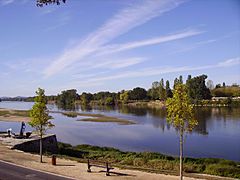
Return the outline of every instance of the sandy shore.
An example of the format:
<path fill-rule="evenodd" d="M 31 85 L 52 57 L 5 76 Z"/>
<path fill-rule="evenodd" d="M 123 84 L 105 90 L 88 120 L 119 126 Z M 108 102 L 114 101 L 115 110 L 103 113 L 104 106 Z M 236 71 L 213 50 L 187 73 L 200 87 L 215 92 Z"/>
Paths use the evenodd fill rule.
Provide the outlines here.
<path fill-rule="evenodd" d="M 0 122 L 1 121 L 5 121 L 20 122 L 28 122 L 30 121 L 30 117 L 19 116 L 8 114 L 7 115 L 0 115 Z M 9 109 L 0 108 L 0 114 L 1 114 L 1 111 L 7 111 L 11 113 L 14 113 L 15 110 Z"/>
<path fill-rule="evenodd" d="M 5 116 L 0 116 L 0 121 L 4 121 L 19 122 L 29 122 L 30 120 L 30 118 L 26 117 L 13 116 L 3 117 Z"/>

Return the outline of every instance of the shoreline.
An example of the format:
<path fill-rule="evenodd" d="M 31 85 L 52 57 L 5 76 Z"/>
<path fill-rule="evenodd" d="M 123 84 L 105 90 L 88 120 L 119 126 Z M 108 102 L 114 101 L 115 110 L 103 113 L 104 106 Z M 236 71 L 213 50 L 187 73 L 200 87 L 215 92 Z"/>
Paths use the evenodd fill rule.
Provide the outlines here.
<path fill-rule="evenodd" d="M 132 168 L 125 168 L 114 166 L 114 170 L 111 171 L 114 173 L 110 173 L 110 176 L 105 176 L 105 173 L 102 168 L 94 167 L 92 169 L 92 173 L 87 172 L 87 162 L 81 162 L 78 160 L 68 159 L 65 157 L 61 157 L 57 156 L 57 165 L 53 166 L 51 163 L 51 156 L 44 155 L 43 158 L 44 163 L 39 163 L 39 154 L 32 154 L 17 150 L 12 150 L 8 147 L 4 145 L 0 142 L 0 151 L 2 152 L 0 155 L 0 159 L 4 161 L 9 162 L 29 168 L 48 172 L 70 177 L 78 179 L 87 179 L 96 180 L 100 179 L 107 180 L 111 179 L 118 180 L 133 180 L 131 179 L 142 180 L 148 179 L 155 180 L 166 180 L 164 179 L 173 180 L 178 180 L 179 176 L 162 171 L 153 172 L 149 171 L 148 172 Z M 208 180 L 235 180 L 234 178 L 215 176 L 215 175 L 192 173 L 184 173 L 184 180 L 199 180 L 203 179 Z"/>
<path fill-rule="evenodd" d="M 57 157 L 57 165 L 53 166 L 51 163 L 51 157 L 44 155 L 43 158 L 44 163 L 39 163 L 39 155 L 35 154 L 26 153 L 21 151 L 15 150 L 11 150 L 7 147 L 3 145 L 0 140 L 0 152 L 1 150 L 0 158 L 1 160 L 9 162 L 29 168 L 53 173 L 66 176 L 73 178 L 80 179 L 87 179 L 96 180 L 100 179 L 107 180 L 111 179 L 118 180 L 133 180 L 131 179 L 142 180 L 148 179 L 157 180 L 162 180 L 166 179 L 171 180 L 176 180 L 180 178 L 178 176 L 161 174 L 152 173 L 134 170 L 124 169 L 116 167 L 111 171 L 116 173 L 110 173 L 110 176 L 105 176 L 105 173 L 102 168 L 94 167 L 92 169 L 92 173 L 87 173 L 87 163 L 82 163 L 75 161 L 63 158 Z M 185 180 L 194 180 L 197 178 L 184 177 Z"/>

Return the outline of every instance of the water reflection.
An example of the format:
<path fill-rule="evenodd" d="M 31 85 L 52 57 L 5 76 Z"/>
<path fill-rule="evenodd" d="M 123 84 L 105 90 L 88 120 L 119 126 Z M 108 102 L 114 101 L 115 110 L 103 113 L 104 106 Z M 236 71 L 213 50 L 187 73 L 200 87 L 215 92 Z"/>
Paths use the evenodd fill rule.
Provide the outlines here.
<path fill-rule="evenodd" d="M 85 122 L 77 121 L 78 118 L 69 118 L 59 113 L 50 113 L 54 118 L 53 122 L 56 126 L 49 131 L 57 134 L 58 140 L 69 143 L 74 145 L 82 143 L 103 146 L 110 146 L 118 148 L 122 150 L 143 151 L 154 151 L 172 155 L 178 155 L 178 137 L 175 129 L 166 122 L 166 110 L 142 107 L 137 107 L 121 106 L 117 107 L 107 106 L 82 106 L 78 105 L 72 110 L 74 111 L 92 113 L 101 113 L 106 115 L 113 116 L 136 121 L 138 124 L 122 126 L 114 123 L 103 123 Z M 240 117 L 239 108 L 229 108 L 221 107 L 217 108 L 203 107 L 194 109 L 195 116 L 199 123 L 192 133 L 187 135 L 185 146 L 185 155 L 195 157 L 214 157 L 230 159 L 240 161 L 240 145 L 239 141 L 240 137 Z M 0 108 L 19 109 L 30 109 L 34 103 L 11 102 L 0 102 Z M 0 131 L 11 127 L 15 131 L 19 131 L 19 123 L 11 122 L 0 122 Z M 49 104 L 48 107 L 50 111 L 64 111 L 53 104 Z M 31 127 L 27 127 L 28 131 Z"/>

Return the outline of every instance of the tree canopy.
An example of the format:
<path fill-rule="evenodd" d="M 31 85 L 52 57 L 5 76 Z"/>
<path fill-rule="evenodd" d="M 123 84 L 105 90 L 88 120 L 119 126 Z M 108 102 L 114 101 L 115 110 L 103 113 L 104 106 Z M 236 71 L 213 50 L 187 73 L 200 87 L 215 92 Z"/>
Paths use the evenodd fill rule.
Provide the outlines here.
<path fill-rule="evenodd" d="M 206 87 L 205 80 L 207 79 L 207 75 L 200 75 L 202 76 L 197 76 L 193 78 L 188 78 L 187 82 L 186 83 L 188 91 L 188 94 L 191 99 L 194 100 L 210 99 L 211 97 L 211 93 L 209 89 L 209 88 Z"/>
<path fill-rule="evenodd" d="M 60 95 L 57 96 L 57 103 L 61 108 L 66 109 L 74 109 L 75 105 L 75 101 L 79 98 L 79 94 L 78 96 L 77 91 L 76 89 L 72 89 L 70 90 L 62 91 Z"/>
<path fill-rule="evenodd" d="M 61 3 L 65 3 L 67 1 L 65 0 L 37 0 L 36 3 L 37 6 L 42 7 L 45 5 L 55 4 L 60 5 Z"/>

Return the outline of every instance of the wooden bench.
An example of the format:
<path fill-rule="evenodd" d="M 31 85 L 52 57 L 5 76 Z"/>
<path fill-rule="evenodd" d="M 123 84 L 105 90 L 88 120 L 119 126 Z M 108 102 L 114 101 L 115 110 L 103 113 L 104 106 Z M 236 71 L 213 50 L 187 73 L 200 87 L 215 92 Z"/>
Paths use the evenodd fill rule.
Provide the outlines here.
<path fill-rule="evenodd" d="M 88 167 L 87 172 L 91 172 L 91 167 L 93 166 L 106 169 L 106 176 L 110 176 L 110 170 L 115 169 L 112 167 L 111 166 L 109 162 L 105 162 L 93 160 L 88 159 Z"/>

